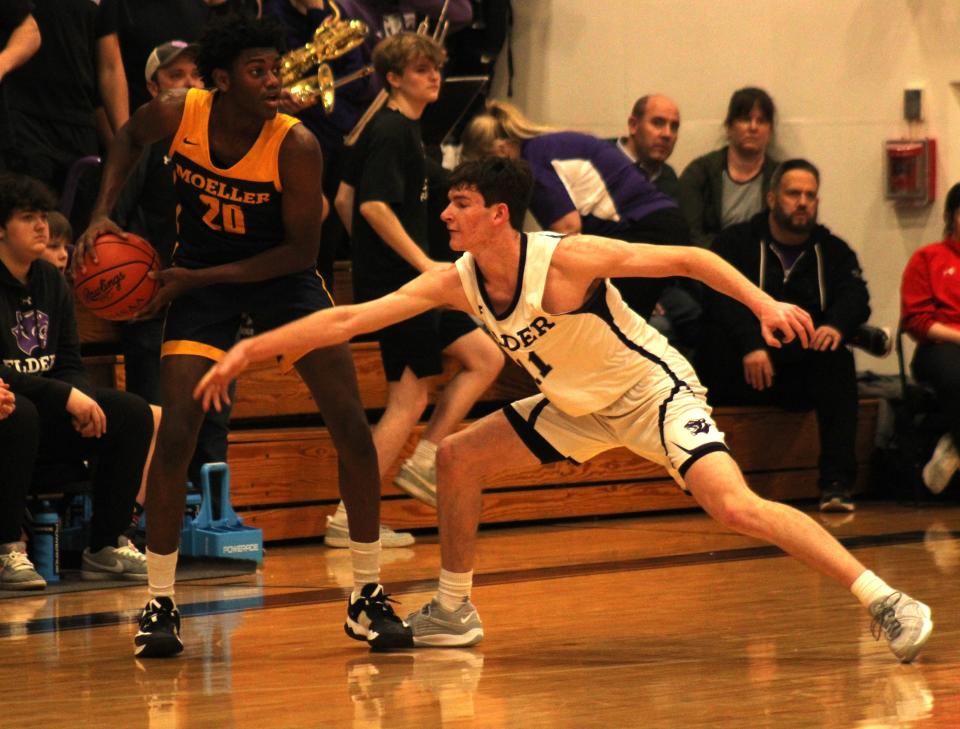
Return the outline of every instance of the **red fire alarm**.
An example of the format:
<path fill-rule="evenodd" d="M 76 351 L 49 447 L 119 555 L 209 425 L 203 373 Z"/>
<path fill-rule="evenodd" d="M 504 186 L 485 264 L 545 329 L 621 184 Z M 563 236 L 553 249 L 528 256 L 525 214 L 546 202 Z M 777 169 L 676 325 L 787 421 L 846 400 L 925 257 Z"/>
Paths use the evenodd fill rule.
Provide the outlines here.
<path fill-rule="evenodd" d="M 936 189 L 936 139 L 928 138 L 920 140 L 893 140 L 885 142 L 886 176 L 886 199 L 905 205 L 923 206 L 933 202 Z"/>

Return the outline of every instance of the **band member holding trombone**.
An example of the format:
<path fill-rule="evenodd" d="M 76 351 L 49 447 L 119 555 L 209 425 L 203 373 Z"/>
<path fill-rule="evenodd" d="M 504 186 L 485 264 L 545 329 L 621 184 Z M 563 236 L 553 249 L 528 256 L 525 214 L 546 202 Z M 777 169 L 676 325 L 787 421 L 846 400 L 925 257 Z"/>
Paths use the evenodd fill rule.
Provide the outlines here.
<path fill-rule="evenodd" d="M 178 237 L 173 266 L 155 274 L 162 286 L 140 316 L 147 317 L 167 307 L 161 356 L 162 422 L 147 482 L 147 560 L 150 598 L 141 614 L 134 653 L 142 658 L 168 656 L 181 652 L 180 615 L 174 603 L 174 583 L 188 463 L 204 413 L 190 393 L 205 371 L 234 343 L 243 313 L 249 313 L 257 330 L 266 330 L 334 305 L 315 266 L 320 239 L 322 154 L 315 137 L 294 118 L 279 113 L 281 52 L 285 47 L 282 30 L 276 22 L 234 16 L 208 26 L 202 38 L 198 64 L 215 89 L 166 92 L 138 110 L 118 134 L 110 150 L 90 228 L 79 238 L 76 259 L 82 271 L 87 256 L 96 260 L 94 241 L 103 232 L 121 232 L 107 216 L 145 145 L 173 136 L 168 153 L 174 174 L 178 211 Z M 280 364 L 296 369 L 313 395 L 339 454 L 341 492 L 349 511 L 354 590 L 349 599 L 345 629 L 350 638 L 366 641 L 372 621 L 378 623 L 378 640 L 396 633 L 408 640 L 409 629 L 395 616 L 379 581 L 379 481 L 373 442 L 361 403 L 351 354 L 346 345 L 319 349 L 297 349 L 285 352 Z"/>
<path fill-rule="evenodd" d="M 352 231 L 354 285 L 358 300 L 365 301 L 385 295 L 424 272 L 450 266 L 428 256 L 426 163 L 419 121 L 426 106 L 438 98 L 445 53 L 438 40 L 424 33 L 399 33 L 379 42 L 372 55 L 376 72 L 388 93 L 387 102 L 360 134 L 341 189 L 349 190 L 350 208 L 338 207 Z M 381 475 L 390 469 L 427 405 L 428 378 L 442 373 L 442 354 L 453 355 L 462 367 L 444 389 L 413 455 L 404 463 L 394 484 L 429 505 L 436 507 L 435 445 L 452 432 L 503 367 L 503 358 L 497 347 L 464 312 L 433 310 L 377 332 L 388 383 L 388 406 L 373 430 Z"/>

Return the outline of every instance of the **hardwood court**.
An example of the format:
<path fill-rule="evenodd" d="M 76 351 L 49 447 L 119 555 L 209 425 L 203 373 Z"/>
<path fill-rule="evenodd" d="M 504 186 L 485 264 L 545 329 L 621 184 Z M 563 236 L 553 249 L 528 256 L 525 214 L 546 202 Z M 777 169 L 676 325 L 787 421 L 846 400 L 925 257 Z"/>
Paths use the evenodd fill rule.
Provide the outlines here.
<path fill-rule="evenodd" d="M 139 662 L 132 657 L 133 616 L 145 600 L 145 587 L 0 600 L 0 674 L 4 679 L 0 727 L 119 727 L 159 729 L 206 727 L 340 727 L 362 729 L 441 727 L 960 727 L 960 692 L 956 689 L 960 655 L 960 508 L 864 504 L 853 519 L 830 526 L 877 573 L 932 605 L 936 627 L 932 638 L 914 665 L 903 666 L 869 634 L 869 619 L 851 595 L 762 544 L 728 532 L 697 512 L 546 526 L 483 530 L 475 600 L 485 622 L 487 639 L 474 649 L 375 654 L 343 635 L 344 591 L 350 577 L 348 553 L 315 545 L 271 548 L 261 575 L 177 585 L 187 648 L 182 658 Z M 418 607 L 432 592 L 439 564 L 436 536 L 425 536 L 414 548 L 385 551 L 384 579 L 401 602 L 399 613 Z"/>

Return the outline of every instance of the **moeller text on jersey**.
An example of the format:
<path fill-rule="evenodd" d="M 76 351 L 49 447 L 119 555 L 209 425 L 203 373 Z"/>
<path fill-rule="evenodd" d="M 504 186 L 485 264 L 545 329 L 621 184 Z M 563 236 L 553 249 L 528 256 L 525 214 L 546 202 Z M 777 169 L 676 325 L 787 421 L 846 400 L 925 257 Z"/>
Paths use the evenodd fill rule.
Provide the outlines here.
<path fill-rule="evenodd" d="M 188 169 L 177 163 L 176 168 L 176 173 L 179 178 L 193 186 L 215 196 L 226 200 L 248 204 L 260 204 L 268 202 L 272 196 L 270 192 L 244 192 L 236 187 L 215 178 L 209 178 L 202 174 Z"/>

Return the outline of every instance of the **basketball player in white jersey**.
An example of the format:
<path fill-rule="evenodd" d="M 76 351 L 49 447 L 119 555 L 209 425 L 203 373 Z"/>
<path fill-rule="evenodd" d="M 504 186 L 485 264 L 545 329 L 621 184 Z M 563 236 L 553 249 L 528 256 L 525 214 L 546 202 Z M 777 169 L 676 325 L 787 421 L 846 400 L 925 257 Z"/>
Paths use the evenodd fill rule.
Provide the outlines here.
<path fill-rule="evenodd" d="M 393 293 L 367 303 L 324 310 L 238 344 L 205 375 L 193 394 L 209 409 L 226 401 L 228 384 L 245 366 L 296 346 L 326 347 L 383 327 L 438 306 L 450 306 L 479 316 L 502 348 L 534 377 L 542 393 L 516 402 L 443 440 L 438 451 L 438 502 L 442 563 L 438 595 L 408 618 L 414 646 L 469 646 L 481 641 L 484 629 L 470 596 L 483 485 L 496 473 L 567 458 L 582 462 L 607 449 L 623 446 L 665 467 L 681 487 L 689 491 L 712 517 L 728 528 L 772 543 L 850 590 L 870 612 L 894 653 L 903 662 L 911 661 L 928 638 L 933 627 L 928 606 L 885 584 L 809 517 L 791 507 L 760 498 L 749 489 L 711 417 L 703 389 L 690 365 L 646 322 L 625 305 L 609 277 L 692 277 L 742 302 L 757 316 L 765 341 L 775 348 L 798 337 L 806 347 L 813 332 L 810 315 L 795 305 L 775 301 L 714 254 L 701 248 L 629 244 L 593 236 L 519 232 L 533 181 L 524 162 L 495 158 L 462 164 L 451 176 L 450 203 L 442 216 L 450 232 L 451 247 L 465 253 L 449 269 L 428 271 Z M 377 649 L 376 625 L 368 642 Z"/>

